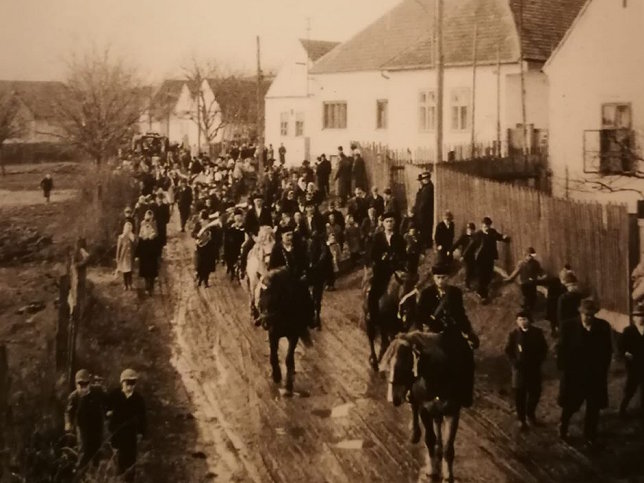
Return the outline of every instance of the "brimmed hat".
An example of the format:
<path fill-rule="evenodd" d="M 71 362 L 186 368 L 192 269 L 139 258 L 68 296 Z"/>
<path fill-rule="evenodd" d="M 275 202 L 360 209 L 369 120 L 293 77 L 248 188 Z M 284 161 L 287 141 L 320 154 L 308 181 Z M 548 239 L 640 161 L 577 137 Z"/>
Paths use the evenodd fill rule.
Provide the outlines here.
<path fill-rule="evenodd" d="M 536 254 L 536 250 L 532 247 L 530 247 L 526 250 L 526 254 L 529 255 L 534 255 Z"/>
<path fill-rule="evenodd" d="M 476 230 L 476 227 L 474 223 L 470 222 L 469 222 L 466 227 L 471 230 Z"/>
<path fill-rule="evenodd" d="M 123 370 L 120 376 L 120 382 L 122 382 L 126 380 L 138 380 L 138 375 L 136 371 L 132 369 L 128 368 L 128 369 Z"/>
<path fill-rule="evenodd" d="M 453 215 L 450 210 L 446 210 L 444 213 L 444 218 L 445 218 L 451 221 L 452 219 L 453 221 Z"/>
<path fill-rule="evenodd" d="M 592 315 L 596 314 L 599 310 L 598 304 L 594 299 L 590 298 L 586 298 L 581 301 L 579 312 L 583 314 L 587 314 Z"/>
<path fill-rule="evenodd" d="M 383 191 L 384 194 L 391 195 L 392 193 L 392 192 L 391 188 L 385 188 Z"/>
<path fill-rule="evenodd" d="M 90 381 L 90 374 L 88 370 L 84 369 L 81 369 L 75 373 L 75 381 L 76 383 L 85 382 L 89 383 Z"/>
<path fill-rule="evenodd" d="M 418 175 L 417 180 L 421 181 L 419 180 L 427 179 L 431 178 L 431 174 L 429 171 L 425 171 Z"/>
<path fill-rule="evenodd" d="M 289 224 L 285 225 L 279 225 L 276 230 L 276 235 L 277 237 L 281 237 L 284 233 L 294 232 L 295 228 L 294 224 Z"/>
<path fill-rule="evenodd" d="M 563 276 L 561 280 L 562 284 L 568 284 L 577 283 L 578 281 L 577 277 L 573 271 L 567 271 Z"/>
<path fill-rule="evenodd" d="M 263 199 L 263 195 L 261 193 L 257 192 L 256 192 L 251 195 L 251 200 L 259 199 Z"/>
<path fill-rule="evenodd" d="M 445 264 L 437 264 L 432 267 L 432 274 L 435 275 L 449 275 L 449 267 Z"/>
<path fill-rule="evenodd" d="M 383 221 L 391 218 L 395 219 L 396 217 L 395 213 L 393 211 L 389 211 L 384 213 L 383 212 L 382 219 Z"/>
<path fill-rule="evenodd" d="M 492 219 L 489 217 L 487 216 L 483 218 L 482 221 L 483 224 L 488 225 L 488 226 L 493 224 Z"/>

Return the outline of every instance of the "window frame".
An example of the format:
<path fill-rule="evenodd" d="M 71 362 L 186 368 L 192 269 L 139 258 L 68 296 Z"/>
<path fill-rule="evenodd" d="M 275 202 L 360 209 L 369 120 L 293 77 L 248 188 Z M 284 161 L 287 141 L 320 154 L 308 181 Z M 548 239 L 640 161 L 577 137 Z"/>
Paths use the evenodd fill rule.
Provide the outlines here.
<path fill-rule="evenodd" d="M 450 94 L 450 127 L 451 131 L 464 132 L 470 129 L 471 125 L 471 88 L 467 87 L 453 88 Z"/>
<path fill-rule="evenodd" d="M 289 115 L 288 111 L 285 111 L 280 113 L 280 136 L 283 137 L 287 137 L 288 135 Z"/>
<path fill-rule="evenodd" d="M 388 99 L 376 99 L 376 130 L 384 130 L 388 129 Z M 384 106 L 384 110 L 380 108 Z"/>
<path fill-rule="evenodd" d="M 347 129 L 348 123 L 348 105 L 347 101 L 323 101 L 322 117 L 323 115 L 322 123 L 323 129 Z"/>
<path fill-rule="evenodd" d="M 418 108 L 417 112 L 418 116 L 418 128 L 419 132 L 432 132 L 436 130 L 436 91 L 433 89 L 423 89 L 418 92 Z M 425 97 L 424 102 L 421 97 L 424 95 Z"/>

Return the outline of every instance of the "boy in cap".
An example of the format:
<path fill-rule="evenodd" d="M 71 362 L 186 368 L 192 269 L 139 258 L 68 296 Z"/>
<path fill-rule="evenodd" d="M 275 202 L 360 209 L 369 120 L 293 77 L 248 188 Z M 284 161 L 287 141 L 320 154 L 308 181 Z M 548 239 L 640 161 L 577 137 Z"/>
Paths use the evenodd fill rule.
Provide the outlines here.
<path fill-rule="evenodd" d="M 466 227 L 466 232 L 453 244 L 453 250 L 460 249 L 461 251 L 461 260 L 464 264 L 465 270 L 465 287 L 469 290 L 471 289 L 475 274 L 475 262 L 473 246 L 473 237 L 476 230 L 475 223 L 469 222 Z"/>
<path fill-rule="evenodd" d="M 512 385 L 515 397 L 515 406 L 521 431 L 528 428 L 528 422 L 534 426 L 539 425 L 534 414 L 540 398 L 542 378 L 541 368 L 547 354 L 547 344 L 543 332 L 539 328 L 532 326 L 530 315 L 528 311 L 523 310 L 516 314 L 516 327 L 509 334 L 505 349 L 505 353 L 510 361 L 512 374 Z"/>
<path fill-rule="evenodd" d="M 451 262 L 454 259 L 452 254 L 454 239 L 454 227 L 453 216 L 451 212 L 448 210 L 444 212 L 442 221 L 436 225 L 434 237 L 434 242 L 436 246 L 437 254 L 437 262 L 446 264 Z"/>
<path fill-rule="evenodd" d="M 120 387 L 111 392 L 108 397 L 107 414 L 109 418 L 109 428 L 112 435 L 111 444 L 117 451 L 118 474 L 124 477 L 124 481 L 130 482 L 134 481 L 138 442 L 145 436 L 147 429 L 146 412 L 144 400 L 139 393 L 135 391 L 135 386 L 138 380 L 138 374 L 132 369 L 127 368 L 120 375 Z"/>
<path fill-rule="evenodd" d="M 583 299 L 580 308 L 580 318 L 564 322 L 561 328 L 559 342 L 557 349 L 557 364 L 561 374 L 558 402 L 562 410 L 559 432 L 562 439 L 567 439 L 570 419 L 580 408 L 582 404 L 587 403 L 584 422 L 584 437 L 588 445 L 594 445 L 596 437 L 600 410 L 608 406 L 607 376 L 612 356 L 611 328 L 607 321 L 594 317 L 599 309 L 593 299 Z"/>
<path fill-rule="evenodd" d="M 533 310 L 536 304 L 537 296 L 537 283 L 544 280 L 545 274 L 539 262 L 536 258 L 536 252 L 533 247 L 529 247 L 526 251 L 525 258 L 520 262 L 515 269 L 503 282 L 512 282 L 518 275 L 521 290 L 523 297 L 523 302 L 522 307 L 529 313 Z"/>
<path fill-rule="evenodd" d="M 103 438 L 103 424 L 105 408 L 105 393 L 99 385 L 91 386 L 91 377 L 89 371 L 85 369 L 80 369 L 75 376 L 76 389 L 69 395 L 65 412 L 65 432 L 75 431 L 79 447 L 79 456 L 77 464 L 78 469 L 83 468 L 91 461 L 96 467 L 99 459 L 99 453 Z"/>
<path fill-rule="evenodd" d="M 633 317 L 633 323 L 625 328 L 622 335 L 622 350 L 625 362 L 627 376 L 624 388 L 623 398 L 620 405 L 619 413 L 620 417 L 625 418 L 628 405 L 630 401 L 638 389 L 640 390 L 640 411 L 639 415 L 641 423 L 644 424 L 644 304 L 640 303 L 632 315 Z"/>

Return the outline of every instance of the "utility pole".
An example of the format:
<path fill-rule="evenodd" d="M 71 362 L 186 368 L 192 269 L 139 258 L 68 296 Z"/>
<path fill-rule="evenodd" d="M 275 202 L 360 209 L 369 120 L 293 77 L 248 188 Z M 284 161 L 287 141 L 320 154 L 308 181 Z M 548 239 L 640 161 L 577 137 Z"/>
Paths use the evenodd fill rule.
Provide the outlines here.
<path fill-rule="evenodd" d="M 307 100 L 310 94 L 309 79 L 309 59 L 307 55 L 307 58 L 305 62 L 306 68 L 306 92 Z M 310 43 L 310 34 L 311 26 L 310 17 L 307 17 L 307 43 Z"/>
<path fill-rule="evenodd" d="M 500 118 L 501 110 L 501 71 L 500 50 L 500 46 L 501 45 L 497 44 L 497 86 L 497 96 L 496 101 L 497 105 L 496 120 L 497 139 L 496 156 L 500 158 L 502 154 L 501 141 L 501 122 Z"/>
<path fill-rule="evenodd" d="M 476 85 L 477 63 L 477 53 L 478 31 L 478 21 L 475 26 L 473 41 L 472 66 L 472 99 L 471 128 L 471 157 L 475 158 L 476 130 L 475 116 L 476 112 Z"/>
<path fill-rule="evenodd" d="M 524 0 L 521 0 L 520 7 L 519 36 L 519 54 L 520 70 L 521 92 L 522 117 L 523 131 L 523 145 L 524 167 L 527 171 L 528 155 L 529 150 L 526 106 L 525 70 L 524 67 L 524 52 L 523 48 L 524 28 Z"/>
<path fill-rule="evenodd" d="M 443 41 L 442 29 L 443 17 L 443 0 L 435 0 L 435 33 L 436 39 L 435 44 L 436 48 L 435 57 L 437 94 L 436 99 L 437 114 L 436 125 L 436 144 L 434 164 L 434 216 L 434 222 L 438 222 L 438 206 L 436 194 L 440 188 L 438 184 L 438 163 L 443 162 L 443 112 L 444 90 L 444 74 Z"/>
<path fill-rule="evenodd" d="M 257 109 L 257 117 L 256 121 L 257 139 L 258 147 L 257 145 L 258 161 L 258 180 L 262 182 L 264 173 L 264 165 L 263 161 L 264 151 L 263 114 L 263 100 L 261 95 L 262 89 L 262 75 L 260 57 L 260 37 L 256 36 L 257 73 L 256 99 Z"/>

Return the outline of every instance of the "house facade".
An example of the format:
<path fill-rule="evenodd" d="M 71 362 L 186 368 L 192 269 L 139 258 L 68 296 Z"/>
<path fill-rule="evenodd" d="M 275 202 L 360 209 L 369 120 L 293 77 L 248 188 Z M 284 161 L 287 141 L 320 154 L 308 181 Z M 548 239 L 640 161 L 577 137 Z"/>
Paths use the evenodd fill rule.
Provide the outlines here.
<path fill-rule="evenodd" d="M 305 159 L 311 160 L 310 140 L 315 128 L 317 113 L 312 110 L 313 106 L 311 99 L 313 86 L 309 74 L 314 62 L 337 45 L 339 43 L 333 42 L 300 39 L 286 56 L 289 60 L 281 67 L 266 94 L 265 99 L 265 145 L 273 144 L 275 154 L 282 143 L 287 150 L 286 161 L 289 165 L 299 164 Z"/>
<path fill-rule="evenodd" d="M 549 147 L 549 158 L 554 177 L 553 189 L 557 195 L 608 202 L 626 202 L 633 213 L 636 209 L 636 201 L 644 198 L 644 176 L 643 150 L 644 137 L 644 51 L 635 46 L 644 45 L 644 2 L 633 0 L 589 0 L 544 68 L 550 84 L 549 113 L 551 129 Z"/>
<path fill-rule="evenodd" d="M 536 134 L 528 139 L 528 147 L 534 147 L 538 139 L 545 140 L 549 129 L 547 104 L 548 84 L 542 66 L 583 5 L 584 0 L 535 0 L 522 10 L 519 0 L 451 0 L 445 3 L 443 27 L 444 56 L 443 151 L 446 159 L 452 154 L 467 156 L 473 139 L 477 148 L 492 147 L 506 151 L 508 143 L 508 130 L 522 128 L 524 115 L 528 132 Z M 432 160 L 436 136 L 436 74 L 434 58 L 434 0 L 403 0 L 400 4 L 368 27 L 318 60 L 311 70 L 311 114 L 310 148 L 313 153 L 332 152 L 341 145 L 347 148 L 351 141 L 377 142 L 413 153 L 421 151 Z M 523 70 L 526 99 L 522 99 L 521 76 Z M 520 25 L 525 30 L 519 35 Z"/>

